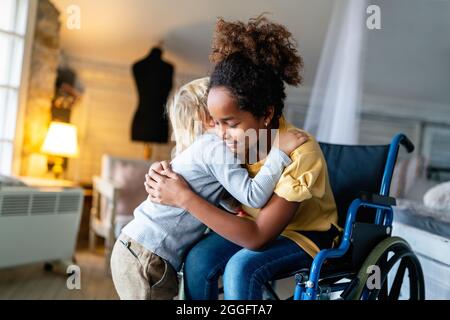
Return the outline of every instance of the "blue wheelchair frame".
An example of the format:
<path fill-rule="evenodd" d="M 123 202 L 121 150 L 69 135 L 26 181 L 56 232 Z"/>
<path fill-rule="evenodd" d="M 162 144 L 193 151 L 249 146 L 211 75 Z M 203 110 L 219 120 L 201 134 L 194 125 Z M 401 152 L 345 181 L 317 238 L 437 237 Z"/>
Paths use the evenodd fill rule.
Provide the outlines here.
<path fill-rule="evenodd" d="M 342 241 L 337 249 L 329 249 L 321 250 L 315 257 L 310 268 L 308 281 L 304 284 L 301 280 L 296 278 L 296 285 L 294 295 L 294 300 L 315 300 L 319 293 L 319 282 L 321 269 L 325 261 L 332 258 L 341 258 L 348 252 L 351 242 L 353 226 L 356 220 L 356 216 L 360 207 L 375 208 L 376 212 L 375 224 L 392 228 L 393 216 L 393 212 L 392 205 L 384 201 L 377 202 L 375 197 L 371 199 L 357 199 L 353 200 L 348 209 Z M 400 145 L 402 145 L 410 152 L 414 151 L 414 146 L 410 140 L 403 134 L 397 134 L 392 140 L 389 149 L 382 179 L 379 195 L 380 198 L 389 196 L 390 184 Z"/>

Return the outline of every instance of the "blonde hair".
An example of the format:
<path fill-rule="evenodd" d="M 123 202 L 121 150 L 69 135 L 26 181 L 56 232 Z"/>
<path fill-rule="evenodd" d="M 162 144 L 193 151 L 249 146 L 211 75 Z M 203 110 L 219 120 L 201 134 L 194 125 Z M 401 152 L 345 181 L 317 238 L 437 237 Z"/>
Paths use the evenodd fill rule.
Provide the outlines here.
<path fill-rule="evenodd" d="M 176 146 L 175 154 L 179 154 L 193 143 L 197 137 L 203 133 L 203 124 L 209 117 L 209 113 L 207 109 L 207 92 L 209 81 L 209 77 L 197 79 L 182 86 L 173 96 L 167 106 L 167 111 L 173 130 L 173 137 L 175 138 Z"/>

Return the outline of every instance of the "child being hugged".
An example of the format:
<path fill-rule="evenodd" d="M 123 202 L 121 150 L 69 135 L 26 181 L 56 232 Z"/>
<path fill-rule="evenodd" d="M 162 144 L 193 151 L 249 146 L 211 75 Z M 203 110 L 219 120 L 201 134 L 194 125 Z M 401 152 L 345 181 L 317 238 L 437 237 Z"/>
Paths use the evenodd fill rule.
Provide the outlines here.
<path fill-rule="evenodd" d="M 225 190 L 241 203 L 256 208 L 264 206 L 271 196 L 284 168 L 292 162 L 288 155 L 307 140 L 307 136 L 296 130 L 279 133 L 277 143 L 271 149 L 263 167 L 254 178 L 249 177 L 248 171 L 242 167 L 236 156 L 216 134 L 206 132 L 215 126 L 206 107 L 206 96 L 209 78 L 202 78 L 184 85 L 174 96 L 167 108 L 174 132 L 176 143 L 176 156 L 171 162 L 172 170 L 185 178 L 192 190 L 212 204 L 218 205 Z M 186 250 L 198 240 L 206 230 L 206 226 L 183 209 L 156 203 L 146 199 L 134 210 L 134 219 L 123 229 L 114 246 L 111 257 L 111 270 L 115 287 L 121 299 L 171 299 L 177 294 L 178 288 L 177 271 L 180 269 Z M 199 123 L 202 135 L 196 136 L 196 129 Z"/>

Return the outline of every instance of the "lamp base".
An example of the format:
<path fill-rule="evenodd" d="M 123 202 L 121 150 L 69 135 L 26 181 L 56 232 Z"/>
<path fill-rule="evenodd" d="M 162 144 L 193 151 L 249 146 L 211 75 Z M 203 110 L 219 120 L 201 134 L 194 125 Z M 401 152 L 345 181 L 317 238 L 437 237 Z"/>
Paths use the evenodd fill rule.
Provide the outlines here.
<path fill-rule="evenodd" d="M 64 163 L 64 159 L 61 157 L 54 156 L 49 159 L 49 166 L 51 167 L 51 171 L 55 179 L 61 179 L 63 175 L 64 171 L 64 166 L 63 168 Z"/>
<path fill-rule="evenodd" d="M 150 143 L 145 143 L 144 146 L 144 159 L 146 160 L 150 160 L 152 156 L 153 151 L 152 148 L 152 144 Z"/>

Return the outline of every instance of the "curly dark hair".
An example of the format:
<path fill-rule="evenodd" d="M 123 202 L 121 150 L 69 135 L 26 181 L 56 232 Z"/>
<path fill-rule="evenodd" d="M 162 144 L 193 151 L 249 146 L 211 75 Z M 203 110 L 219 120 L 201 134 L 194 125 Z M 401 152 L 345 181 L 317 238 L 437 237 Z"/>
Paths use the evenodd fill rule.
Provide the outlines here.
<path fill-rule="evenodd" d="M 212 53 L 209 58 L 216 65 L 211 75 L 209 88 L 222 86 L 228 89 L 234 96 L 241 110 L 250 111 L 255 117 L 261 117 L 265 115 L 268 107 L 273 106 L 275 110 L 274 119 L 281 117 L 284 106 L 285 92 L 285 83 L 296 86 L 302 83 L 300 72 L 303 67 L 303 60 L 297 51 L 296 44 L 290 32 L 282 25 L 270 21 L 262 15 L 256 18 L 250 19 L 248 23 L 238 22 L 227 22 L 220 18 L 217 23 L 212 46 Z"/>

